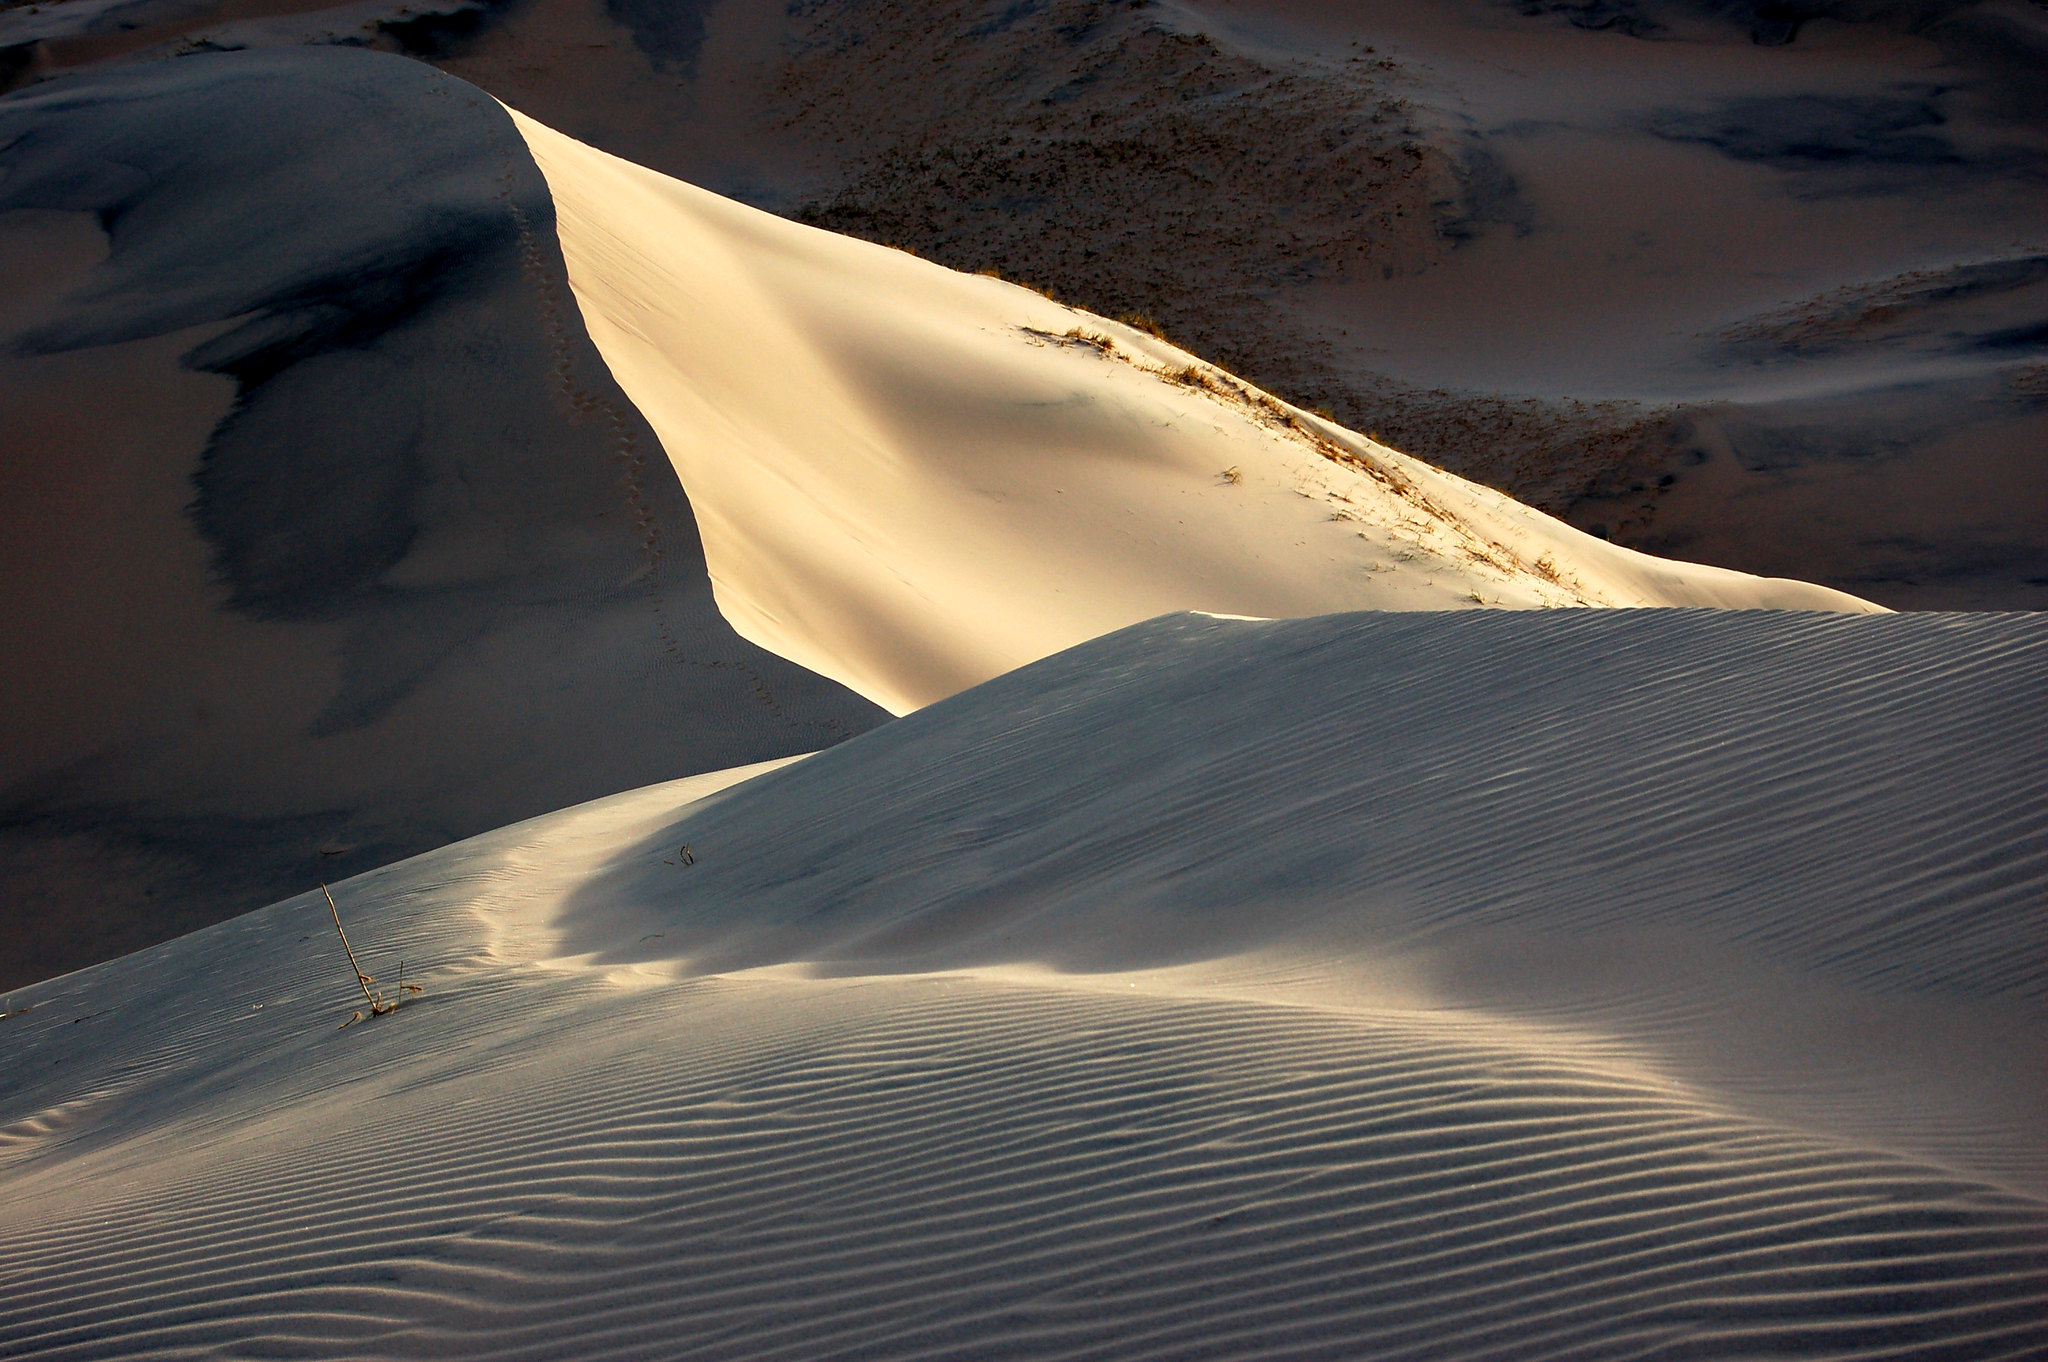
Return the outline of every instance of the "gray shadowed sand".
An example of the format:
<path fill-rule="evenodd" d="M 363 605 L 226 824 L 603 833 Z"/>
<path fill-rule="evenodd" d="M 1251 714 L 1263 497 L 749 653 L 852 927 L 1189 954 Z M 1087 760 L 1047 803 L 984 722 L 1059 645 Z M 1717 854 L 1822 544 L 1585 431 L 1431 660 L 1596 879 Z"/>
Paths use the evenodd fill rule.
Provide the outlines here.
<path fill-rule="evenodd" d="M 635 791 L 503 829 L 336 886 L 355 949 L 387 988 L 401 959 L 427 990 L 376 1022 L 335 1029 L 359 1003 L 318 893 L 14 995 L 0 1096 L 0 1352 L 31 1359 L 157 1356 L 187 1350 L 341 1356 L 1610 1359 L 2025 1359 L 2048 1347 L 2048 1181 L 2041 1106 L 2048 631 L 2034 615 L 1848 615 L 1750 611 L 1379 613 L 1259 624 L 1173 616 L 1083 645 L 743 784 L 747 771 Z"/>
<path fill-rule="evenodd" d="M 425 65 L 379 54 L 315 48 L 197 56 L 60 78 L 0 99 L 0 240 L 15 265 L 0 378 L 10 415 L 4 462 L 9 643 L 0 686 L 0 893 L 10 943 L 0 982 L 18 984 L 177 934 L 301 887 L 612 789 L 827 746 L 883 717 L 861 698 L 740 640 L 717 612 L 690 508 L 657 444 L 590 346 L 564 281 L 547 190 L 501 107 Z"/>

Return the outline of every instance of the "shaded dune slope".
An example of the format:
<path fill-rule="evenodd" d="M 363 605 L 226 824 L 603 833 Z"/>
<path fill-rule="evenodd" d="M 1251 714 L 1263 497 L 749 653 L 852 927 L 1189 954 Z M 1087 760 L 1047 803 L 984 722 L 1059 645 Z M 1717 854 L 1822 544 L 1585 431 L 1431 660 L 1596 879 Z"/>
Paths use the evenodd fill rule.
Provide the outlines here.
<path fill-rule="evenodd" d="M 2048 1228 L 2033 1091 L 2042 1009 L 2039 702 L 2048 679 L 2048 635 L 2032 617 L 1565 612 L 1346 617 L 1261 625 L 1176 617 L 1100 640 L 708 798 L 723 776 L 638 791 L 510 827 L 350 881 L 337 896 L 373 972 L 405 957 L 429 990 L 393 1017 L 335 1032 L 348 1004 L 324 904 L 298 899 L 18 995 L 0 1104 L 0 1347 L 31 1357 L 340 1351 L 412 1356 L 788 1356 L 2029 1357 L 2048 1345 Z M 2002 1096 L 1918 1072 L 1884 1028 L 1919 1022 Z M 1769 1084 L 1747 1069 L 1731 1023 L 1776 1012 Z M 1603 940 L 1667 946 L 1600 962 Z"/>
<path fill-rule="evenodd" d="M 715 609 L 690 508 L 647 428 L 592 349 L 565 287 L 548 192 L 501 108 L 470 86 L 398 57 L 325 49 L 206 55 L 55 80 L 0 100 L 0 253 L 8 262 L 0 386 L 9 413 L 0 476 L 8 645 L 0 674 L 0 984 L 18 984 L 162 939 L 293 891 L 318 873 L 344 874 L 561 805 L 654 780 L 822 747 L 883 717 L 862 699 L 736 637 Z"/>
<path fill-rule="evenodd" d="M 673 957 L 719 971 L 798 961 L 845 972 L 1041 964 L 1072 971 L 1169 966 L 1248 953 L 1311 961 L 1333 990 L 1388 987 L 1622 1033 L 1769 1109 L 1904 1136 L 2048 1189 L 2039 1143 L 2048 1115 L 2032 1073 L 2048 973 L 2036 944 L 2048 926 L 2048 797 L 2037 714 L 2048 699 L 2048 636 L 2036 616 L 1662 612 L 1347 616 L 1263 625 L 1188 617 L 1157 622 L 1065 653 L 737 791 L 667 830 L 591 886 L 560 916 L 560 951 L 616 963 Z M 707 851 L 686 881 L 674 880 L 659 851 L 682 840 Z M 1904 1108 L 1886 1096 L 1903 1073 L 1924 1086 Z M 866 790 L 851 818 L 841 781 Z"/>

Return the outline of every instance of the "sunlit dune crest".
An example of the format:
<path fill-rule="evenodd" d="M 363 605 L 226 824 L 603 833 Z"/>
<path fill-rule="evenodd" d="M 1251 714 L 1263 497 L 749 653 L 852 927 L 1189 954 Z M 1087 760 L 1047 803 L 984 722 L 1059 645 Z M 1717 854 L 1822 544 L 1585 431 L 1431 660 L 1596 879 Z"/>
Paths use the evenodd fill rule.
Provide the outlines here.
<path fill-rule="evenodd" d="M 595 344 L 667 449 L 697 516 L 721 610 L 744 636 L 902 713 L 1088 638 L 1175 609 L 1282 618 L 1356 609 L 1693 605 L 1870 610 L 1877 607 L 1833 589 L 1665 560 L 1622 549 L 1280 401 L 1152 335 L 1064 306 L 1014 284 L 945 269 L 894 250 L 785 221 L 585 146 L 514 112 L 554 196 L 569 279 Z"/>

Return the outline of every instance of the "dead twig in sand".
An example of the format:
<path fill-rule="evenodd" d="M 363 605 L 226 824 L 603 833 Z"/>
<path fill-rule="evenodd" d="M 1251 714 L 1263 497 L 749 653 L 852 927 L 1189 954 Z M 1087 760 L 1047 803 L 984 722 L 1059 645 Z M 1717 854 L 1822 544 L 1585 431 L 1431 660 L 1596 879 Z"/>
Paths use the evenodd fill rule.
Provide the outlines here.
<path fill-rule="evenodd" d="M 362 971 L 343 929 L 335 902 L 329 888 L 322 882 L 320 887 L 329 905 L 335 926 L 358 982 L 369 1006 L 369 1017 L 383 1016 L 395 1010 L 406 992 L 417 994 L 424 991 L 420 985 L 406 984 L 403 979 L 403 965 L 401 961 L 400 998 L 386 1001 L 380 992 L 373 992 L 371 986 L 376 980 Z M 358 1009 L 338 1029 L 345 1029 L 350 1025 L 365 1020 L 365 1014 Z"/>

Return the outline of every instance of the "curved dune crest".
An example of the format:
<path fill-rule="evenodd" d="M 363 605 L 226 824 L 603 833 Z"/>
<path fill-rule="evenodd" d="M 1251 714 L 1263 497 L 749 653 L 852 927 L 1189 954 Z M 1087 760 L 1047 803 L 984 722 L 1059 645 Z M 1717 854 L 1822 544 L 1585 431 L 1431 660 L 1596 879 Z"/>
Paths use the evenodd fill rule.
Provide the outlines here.
<path fill-rule="evenodd" d="M 552 191 L 569 279 L 595 345 L 663 442 L 695 509 L 721 609 L 744 636 L 902 713 L 1104 632 L 1178 609 L 1277 618 L 1355 609 L 1695 605 L 1870 610 L 1878 607 L 1831 589 L 1658 559 L 1606 544 L 1528 508 L 1284 404 L 1150 335 L 1055 303 L 1029 290 L 783 220 L 587 147 L 515 112 L 514 119 Z"/>

